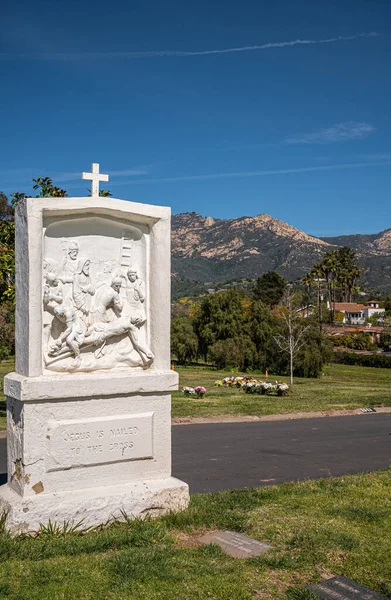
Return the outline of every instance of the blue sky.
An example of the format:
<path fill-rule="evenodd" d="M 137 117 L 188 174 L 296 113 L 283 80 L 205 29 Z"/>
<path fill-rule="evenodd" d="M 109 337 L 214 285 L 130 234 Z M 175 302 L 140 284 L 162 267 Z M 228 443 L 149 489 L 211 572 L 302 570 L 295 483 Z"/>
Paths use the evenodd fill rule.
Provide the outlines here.
<path fill-rule="evenodd" d="M 0 190 L 31 192 L 31 177 L 48 176 L 71 195 L 84 195 L 87 186 L 79 174 L 98 161 L 102 172 L 111 174 L 108 186 L 115 197 L 149 203 L 170 205 L 174 213 L 192 211 L 221 218 L 268 213 L 316 236 L 352 233 L 372 233 L 391 227 L 390 195 L 391 181 L 391 74 L 388 61 L 391 54 L 391 2 L 387 0 L 169 0 L 94 0 L 13 0 L 0 8 L 1 143 Z"/>

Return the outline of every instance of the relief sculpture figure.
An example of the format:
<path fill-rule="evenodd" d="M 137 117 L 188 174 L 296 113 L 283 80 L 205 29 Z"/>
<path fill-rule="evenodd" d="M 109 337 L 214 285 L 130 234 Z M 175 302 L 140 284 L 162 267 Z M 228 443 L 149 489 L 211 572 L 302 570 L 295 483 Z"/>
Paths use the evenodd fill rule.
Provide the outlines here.
<path fill-rule="evenodd" d="M 120 294 L 122 283 L 122 278 L 119 276 L 115 276 L 112 280 L 110 285 L 103 285 L 97 289 L 91 310 L 90 317 L 90 323 L 103 322 L 108 322 L 112 320 L 108 314 L 108 310 L 110 307 L 118 318 L 121 315 L 123 304 Z"/>
<path fill-rule="evenodd" d="M 79 259 L 73 281 L 73 286 L 72 290 L 73 296 L 73 301 L 75 306 L 83 315 L 88 316 L 91 308 L 91 296 L 93 296 L 95 292 L 95 287 L 92 285 L 89 272 L 91 262 L 88 258 L 84 257 Z"/>
<path fill-rule="evenodd" d="M 43 311 L 44 345 L 44 349 L 48 351 L 48 346 L 52 329 L 54 310 L 57 305 L 63 302 L 62 286 L 54 272 L 47 271 L 45 277 L 45 281 L 43 295 L 44 313 Z"/>
<path fill-rule="evenodd" d="M 139 326 L 143 325 L 146 321 L 145 304 L 145 300 L 146 294 L 144 281 L 138 276 L 137 269 L 130 267 L 127 271 L 127 291 L 126 295 L 128 303 L 129 304 L 133 322 Z"/>
<path fill-rule="evenodd" d="M 138 268 L 130 267 L 124 273 L 120 257 L 115 260 L 107 255 L 95 261 L 79 254 L 79 243 L 72 239 L 66 247 L 66 255 L 62 262 L 49 258 L 45 258 L 47 266 L 44 272 L 43 306 L 44 310 L 44 356 L 46 367 L 52 370 L 62 371 L 107 369 L 119 366 L 135 366 L 146 368 L 154 361 L 154 355 L 145 340 L 146 336 L 145 325 L 147 320 L 146 305 L 146 287 Z M 62 244 L 68 244 L 63 238 Z"/>
<path fill-rule="evenodd" d="M 77 310 L 69 304 L 65 304 L 61 305 L 57 305 L 54 309 L 55 316 L 61 323 L 65 324 L 65 329 L 51 348 L 48 354 L 50 357 L 54 357 L 69 353 L 75 357 L 75 361 L 72 365 L 73 368 L 77 368 L 80 364 L 81 360 L 80 355 L 80 348 L 85 340 L 85 334 L 86 328 Z"/>
<path fill-rule="evenodd" d="M 150 364 L 154 357 L 152 352 L 147 345 L 139 341 L 137 327 L 129 317 L 124 316 L 109 323 L 96 324 L 94 327 L 90 328 L 86 335 L 85 342 L 88 345 L 92 344 L 101 346 L 99 354 L 102 354 L 103 347 L 107 341 L 114 336 L 121 336 L 125 334 L 128 336 L 134 348 L 139 354 L 144 364 Z"/>
<path fill-rule="evenodd" d="M 77 242 L 73 240 L 69 244 L 67 250 L 67 254 L 62 263 L 61 268 L 61 272 L 59 278 L 62 283 L 64 287 L 64 296 L 70 298 L 71 298 L 72 294 L 72 286 L 76 272 L 77 271 L 79 247 Z"/>

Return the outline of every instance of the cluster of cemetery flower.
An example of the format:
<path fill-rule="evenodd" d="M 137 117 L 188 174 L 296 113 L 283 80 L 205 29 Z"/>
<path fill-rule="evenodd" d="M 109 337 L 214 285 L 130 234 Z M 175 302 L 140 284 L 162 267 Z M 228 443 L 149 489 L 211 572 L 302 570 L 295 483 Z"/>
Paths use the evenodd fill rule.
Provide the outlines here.
<path fill-rule="evenodd" d="M 289 391 L 289 387 L 286 383 L 263 381 L 258 380 L 251 377 L 232 377 L 227 377 L 221 380 L 216 381 L 216 386 L 232 387 L 236 387 L 243 390 L 246 393 L 266 395 L 271 395 L 275 394 L 278 396 L 283 396 L 287 395 Z"/>
<path fill-rule="evenodd" d="M 207 391 L 206 387 L 200 386 L 196 386 L 195 388 L 188 386 L 183 386 L 182 389 L 183 394 L 188 397 L 190 396 L 194 396 L 198 398 L 203 398 Z"/>

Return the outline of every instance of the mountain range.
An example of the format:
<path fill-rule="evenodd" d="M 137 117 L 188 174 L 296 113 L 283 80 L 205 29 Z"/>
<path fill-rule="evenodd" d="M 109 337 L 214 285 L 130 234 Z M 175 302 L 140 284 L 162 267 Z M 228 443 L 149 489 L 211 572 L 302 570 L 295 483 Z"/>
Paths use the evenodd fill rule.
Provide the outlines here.
<path fill-rule="evenodd" d="M 228 220 L 202 216 L 197 213 L 183 213 L 172 216 L 172 273 L 174 280 L 190 280 L 204 282 L 219 282 L 244 278 L 255 278 L 270 270 L 276 271 L 290 281 L 296 280 L 310 270 L 314 264 L 320 261 L 326 252 L 342 246 L 348 246 L 356 250 L 358 262 L 362 272 L 360 284 L 384 291 L 391 291 L 391 228 L 377 234 L 365 235 L 357 234 L 334 237 L 317 238 L 308 234 L 266 214 L 262 214 L 252 217 L 241 217 Z"/>

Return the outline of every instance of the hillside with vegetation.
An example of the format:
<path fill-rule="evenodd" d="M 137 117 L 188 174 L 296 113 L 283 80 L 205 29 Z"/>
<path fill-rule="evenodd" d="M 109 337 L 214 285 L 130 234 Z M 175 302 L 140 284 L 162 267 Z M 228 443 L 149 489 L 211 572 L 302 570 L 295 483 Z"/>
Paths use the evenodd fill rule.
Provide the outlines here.
<path fill-rule="evenodd" d="M 229 220 L 206 218 L 196 213 L 185 213 L 172 216 L 172 272 L 174 281 L 194 281 L 212 284 L 229 280 L 248 278 L 255 278 L 270 270 L 275 271 L 289 281 L 297 280 L 310 270 L 312 265 L 321 261 L 327 252 L 346 246 L 356 251 L 357 260 L 361 270 L 360 285 L 375 288 L 386 293 L 391 290 L 391 229 L 372 235 L 354 235 L 335 238 L 316 238 L 266 214 L 258 215 L 254 217 L 242 217 Z"/>

